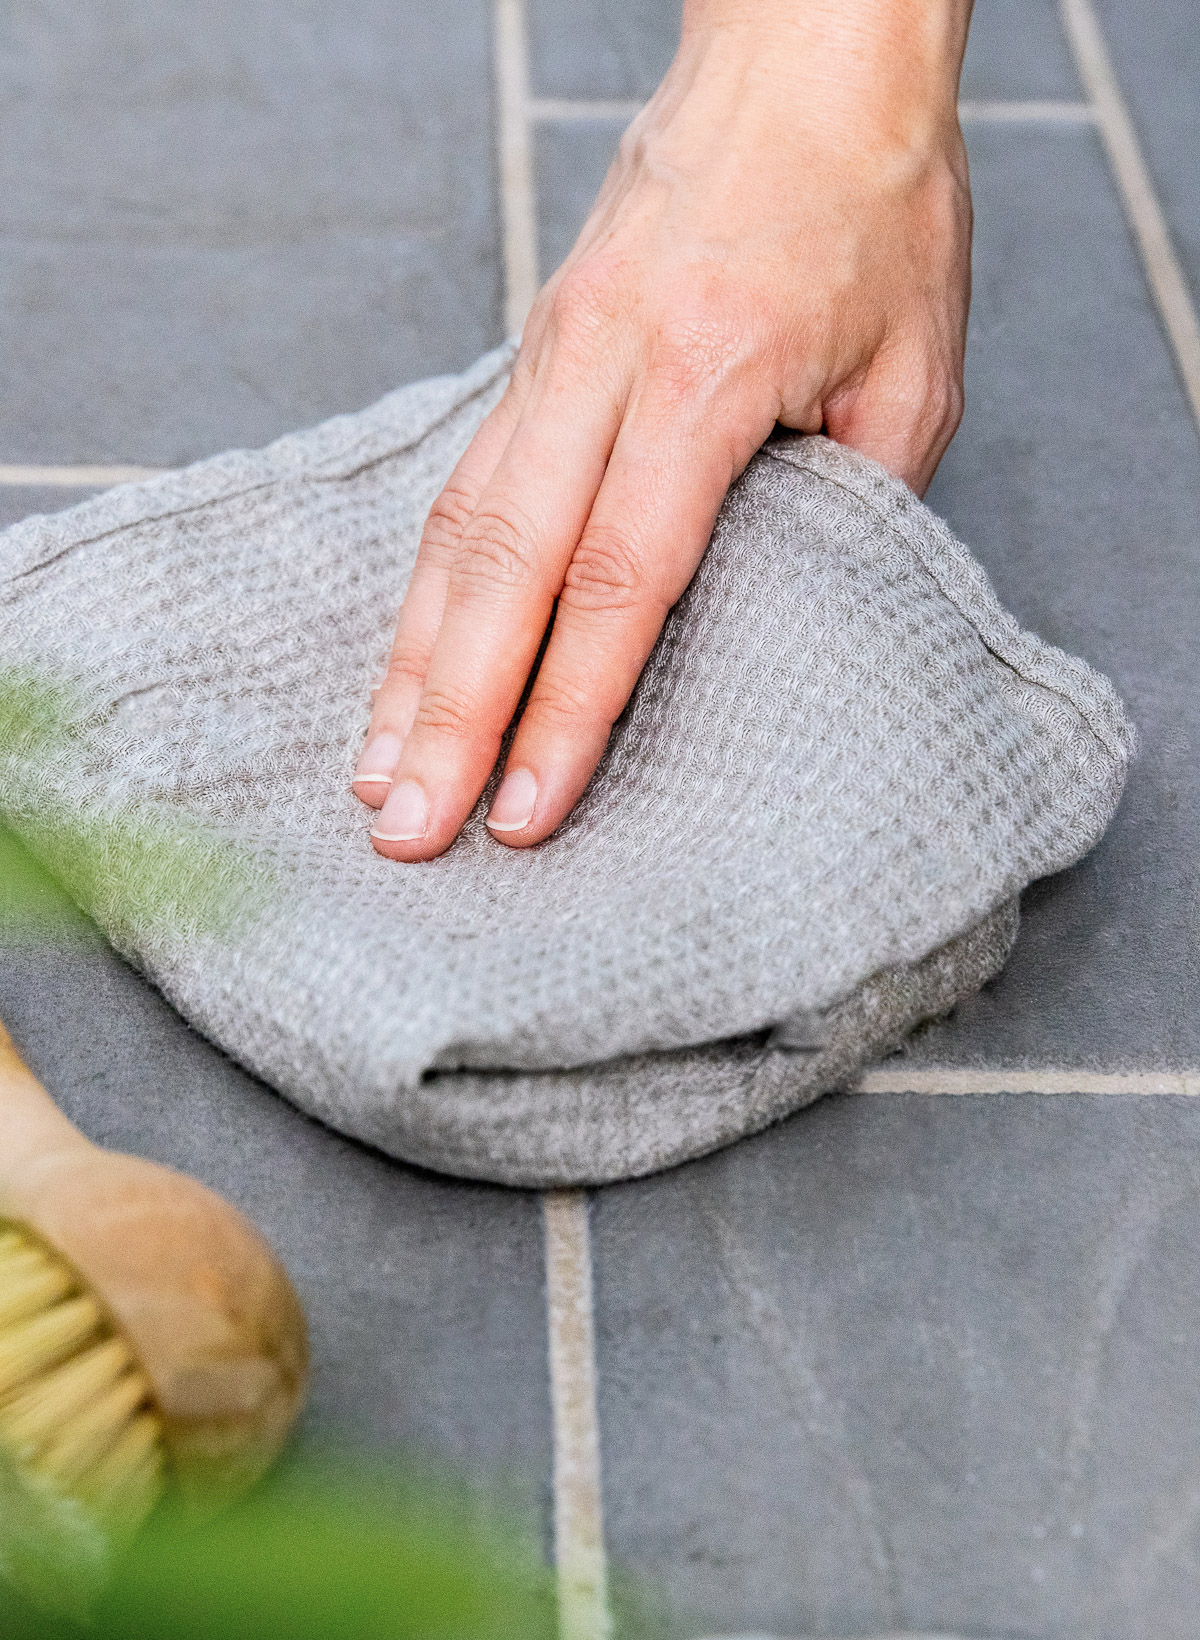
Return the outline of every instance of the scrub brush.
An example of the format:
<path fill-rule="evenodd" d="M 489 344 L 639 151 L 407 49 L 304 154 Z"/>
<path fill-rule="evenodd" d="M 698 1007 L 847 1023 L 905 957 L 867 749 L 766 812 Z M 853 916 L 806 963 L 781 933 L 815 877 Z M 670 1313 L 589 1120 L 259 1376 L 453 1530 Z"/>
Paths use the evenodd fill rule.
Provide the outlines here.
<path fill-rule="evenodd" d="M 106 1580 L 117 1557 L 164 1491 L 175 1493 L 185 1515 L 217 1510 L 255 1482 L 276 1456 L 300 1405 L 307 1366 L 305 1319 L 285 1271 L 262 1239 L 236 1210 L 196 1181 L 162 1166 L 98 1148 L 70 1124 L 24 1065 L 0 1025 L 0 1578 L 36 1604 L 82 1616 Z"/>

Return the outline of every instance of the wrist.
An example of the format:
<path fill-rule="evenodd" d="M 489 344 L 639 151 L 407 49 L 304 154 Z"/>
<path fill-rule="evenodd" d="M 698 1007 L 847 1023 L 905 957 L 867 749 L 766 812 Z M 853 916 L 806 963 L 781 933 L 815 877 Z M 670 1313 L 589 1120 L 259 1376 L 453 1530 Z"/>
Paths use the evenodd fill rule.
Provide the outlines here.
<path fill-rule="evenodd" d="M 805 123 L 814 115 L 826 126 L 840 121 L 847 135 L 857 135 L 872 144 L 877 137 L 919 147 L 947 124 L 956 127 L 958 90 L 972 0 L 685 0 L 680 57 L 719 53 L 746 88 L 769 85 L 787 97 L 794 114 Z"/>

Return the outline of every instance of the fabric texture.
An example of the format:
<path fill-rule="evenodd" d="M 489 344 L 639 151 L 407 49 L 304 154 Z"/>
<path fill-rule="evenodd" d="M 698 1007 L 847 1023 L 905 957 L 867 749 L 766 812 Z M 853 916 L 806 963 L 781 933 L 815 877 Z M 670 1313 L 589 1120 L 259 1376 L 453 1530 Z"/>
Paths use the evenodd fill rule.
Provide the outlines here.
<path fill-rule="evenodd" d="M 488 796 L 443 858 L 407 867 L 377 857 L 349 782 L 428 505 L 504 384 L 512 350 L 502 348 L 459 377 L 422 382 L 258 452 L 234 452 L 18 525 L 0 536 L 0 666 L 75 701 L 68 735 L 8 747 L 0 796 L 5 816 L 125 952 L 199 1029 L 313 1115 L 402 1157 L 460 1174 L 527 1185 L 597 1182 L 668 1166 L 762 1127 L 839 1084 L 923 1019 L 946 1011 L 1000 968 L 1015 933 L 1015 898 L 1028 881 L 1071 864 L 1100 837 L 1119 799 L 1133 736 L 1112 687 L 1084 664 L 1022 632 L 997 602 L 981 568 L 936 517 L 877 465 L 822 438 L 778 437 L 754 460 L 727 500 L 701 568 L 674 613 L 584 800 L 551 840 L 528 852 L 504 849 L 481 823 Z M 204 918 L 204 898 L 227 899 L 238 874 L 218 852 L 196 879 L 188 916 L 164 917 L 122 883 L 146 864 L 108 846 L 105 870 L 77 868 L 130 815 L 143 825 L 174 816 L 218 839 L 267 884 L 243 919 Z"/>

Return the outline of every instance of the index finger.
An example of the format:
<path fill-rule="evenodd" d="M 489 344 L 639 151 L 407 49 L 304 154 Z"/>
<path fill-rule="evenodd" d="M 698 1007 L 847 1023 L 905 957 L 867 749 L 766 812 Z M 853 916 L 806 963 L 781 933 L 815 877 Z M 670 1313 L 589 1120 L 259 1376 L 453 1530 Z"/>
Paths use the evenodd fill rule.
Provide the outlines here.
<path fill-rule="evenodd" d="M 366 740 L 355 770 L 351 789 L 368 806 L 379 808 L 388 794 L 403 745 L 415 717 L 430 660 L 441 624 L 451 566 L 465 528 L 518 423 L 524 392 L 511 383 L 503 398 L 480 427 L 432 507 L 424 527 L 413 573 L 400 611 L 386 675 L 375 694 Z"/>
<path fill-rule="evenodd" d="M 623 409 L 614 359 L 585 372 L 573 356 L 552 357 L 532 388 L 521 419 L 462 533 L 447 578 L 442 616 L 414 719 L 394 772 L 394 783 L 371 835 L 376 848 L 394 858 L 420 859 L 442 852 L 458 833 L 488 779 L 542 641 L 568 564 L 603 478 Z"/>

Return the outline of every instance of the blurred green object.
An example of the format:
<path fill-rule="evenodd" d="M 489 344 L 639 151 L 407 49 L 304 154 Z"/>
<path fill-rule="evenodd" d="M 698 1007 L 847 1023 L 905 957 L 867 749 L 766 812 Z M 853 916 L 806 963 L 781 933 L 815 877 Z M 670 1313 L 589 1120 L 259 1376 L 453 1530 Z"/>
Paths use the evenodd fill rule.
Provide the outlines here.
<path fill-rule="evenodd" d="M 20 939 L 70 931 L 73 921 L 37 863 L 41 861 L 74 901 L 109 927 L 222 935 L 235 931 L 265 907 L 271 876 L 261 863 L 199 819 L 190 819 L 134 799 L 117 808 L 84 807 L 48 812 L 22 795 L 36 788 L 40 768 L 86 753 L 89 727 L 98 717 L 79 693 L 58 680 L 24 669 L 0 669 L 0 808 L 21 809 L 24 847 L 11 831 L 0 827 L 0 938 Z"/>
<path fill-rule="evenodd" d="M 0 826 L 0 938 L 70 927 L 71 912 L 59 888 L 18 839 L 9 831 Z"/>
<path fill-rule="evenodd" d="M 421 1470 L 308 1465 L 293 1470 L 217 1520 L 198 1527 L 161 1510 L 127 1556 L 86 1626 L 32 1611 L 0 1611 L 0 1630 L 8 1640 L 228 1640 L 551 1640 L 556 1630 L 553 1576 L 530 1544 L 496 1511 L 450 1483 Z"/>

